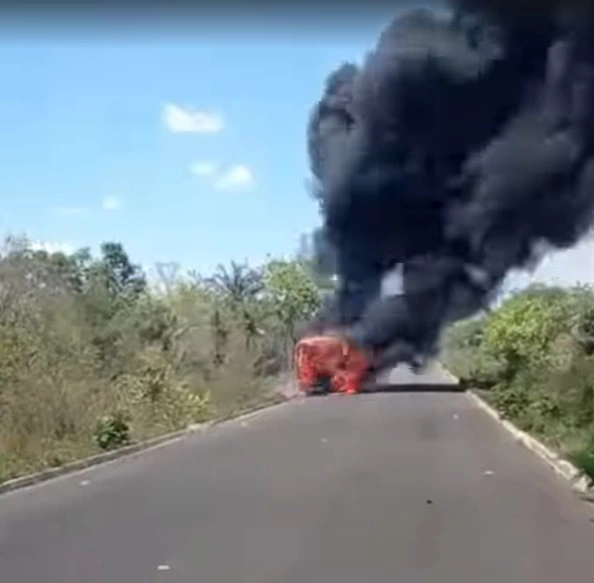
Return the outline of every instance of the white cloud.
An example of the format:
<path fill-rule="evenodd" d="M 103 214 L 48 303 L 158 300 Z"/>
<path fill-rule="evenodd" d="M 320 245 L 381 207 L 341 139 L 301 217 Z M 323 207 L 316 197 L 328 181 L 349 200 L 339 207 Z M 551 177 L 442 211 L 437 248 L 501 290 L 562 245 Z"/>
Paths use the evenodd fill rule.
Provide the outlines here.
<path fill-rule="evenodd" d="M 78 207 L 60 207 L 55 209 L 54 208 L 54 213 L 63 216 L 72 216 L 79 215 L 83 213 L 85 209 Z"/>
<path fill-rule="evenodd" d="M 122 200 L 115 196 L 105 196 L 102 201 L 102 208 L 107 211 L 114 211 L 120 209 L 122 205 Z"/>
<path fill-rule="evenodd" d="M 190 168 L 190 172 L 196 176 L 205 177 L 212 176 L 217 172 L 219 167 L 217 163 L 212 161 L 199 161 L 192 164 Z"/>
<path fill-rule="evenodd" d="M 232 165 L 226 168 L 221 168 L 220 164 L 216 162 L 208 160 L 201 160 L 194 163 L 190 166 L 190 171 L 193 175 L 203 179 L 207 179 L 211 186 L 216 190 L 222 191 L 245 190 L 254 184 L 254 176 L 252 170 L 245 165 L 241 164 Z"/>
<path fill-rule="evenodd" d="M 230 168 L 218 176 L 214 183 L 214 187 L 218 190 L 227 190 L 244 189 L 250 187 L 254 182 L 254 177 L 252 172 L 246 165 L 235 165 Z"/>
<path fill-rule="evenodd" d="M 31 250 L 36 251 L 44 251 L 48 253 L 58 253 L 60 252 L 68 255 L 75 252 L 74 246 L 66 242 L 54 241 L 40 241 L 38 240 L 29 242 L 28 246 Z"/>
<path fill-rule="evenodd" d="M 187 108 L 173 104 L 167 104 L 163 107 L 162 116 L 163 124 L 173 133 L 192 133 L 213 134 L 220 133 L 224 127 L 224 120 L 220 115 L 213 113 L 195 109 Z"/>

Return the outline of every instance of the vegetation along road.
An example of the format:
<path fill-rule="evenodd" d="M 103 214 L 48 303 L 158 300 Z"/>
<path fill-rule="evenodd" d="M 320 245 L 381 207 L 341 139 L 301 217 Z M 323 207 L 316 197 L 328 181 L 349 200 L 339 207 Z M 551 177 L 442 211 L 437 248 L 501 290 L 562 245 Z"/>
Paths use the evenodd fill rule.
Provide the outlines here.
<path fill-rule="evenodd" d="M 589 508 L 537 458 L 519 446 L 461 392 L 399 392 L 290 401 L 247 418 L 231 421 L 143 454 L 0 496 L 0 572 L 7 583 L 42 580 L 47 583 L 185 581 L 225 582 L 322 581 L 479 581 L 558 582 L 566 576 L 589 580 L 594 567 L 594 529 Z M 272 261 L 260 267 L 233 264 L 208 275 L 178 273 L 175 265 L 160 265 L 158 282 L 148 280 L 119 243 L 106 243 L 97 258 L 83 251 L 70 255 L 35 250 L 25 241 L 7 241 L 0 259 L 0 482 L 214 418 L 233 416 L 239 410 L 269 401 L 289 363 L 288 356 L 301 325 L 316 310 L 332 282 L 314 275 L 306 248 L 294 260 Z M 475 387 L 507 417 L 572 460 L 590 475 L 594 474 L 594 295 L 588 287 L 564 289 L 533 287 L 506 299 L 486 315 L 453 326 L 444 337 L 441 359 L 466 385 Z"/>

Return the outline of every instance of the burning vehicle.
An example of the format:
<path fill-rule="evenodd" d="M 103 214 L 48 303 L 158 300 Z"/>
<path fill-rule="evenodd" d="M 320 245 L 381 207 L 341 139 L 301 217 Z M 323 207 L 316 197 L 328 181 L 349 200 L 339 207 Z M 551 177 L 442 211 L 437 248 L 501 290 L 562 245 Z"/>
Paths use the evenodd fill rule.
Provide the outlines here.
<path fill-rule="evenodd" d="M 327 335 L 309 336 L 301 340 L 295 348 L 295 365 L 300 389 L 307 394 L 324 394 L 332 392 L 352 394 L 362 391 L 363 382 L 370 370 L 371 366 L 370 361 L 363 351 L 336 333 Z"/>
<path fill-rule="evenodd" d="M 318 261 L 340 277 L 335 295 L 316 317 L 311 329 L 340 330 L 341 334 L 309 332 L 295 348 L 298 379 L 306 391 L 324 390 L 350 393 L 360 391 L 381 359 L 383 368 L 408 363 L 412 365 L 435 357 L 446 326 L 488 308 L 511 272 L 533 268 L 543 252 L 570 249 L 591 232 L 594 219 L 594 7 L 591 0 L 514 0 L 450 0 L 448 10 L 412 9 L 404 11 L 387 26 L 361 63 L 342 63 L 328 77 L 308 123 L 307 140 L 313 190 L 324 222 L 314 236 Z M 380 291 L 383 274 L 397 267 L 401 272 L 401 293 L 386 296 Z"/>
<path fill-rule="evenodd" d="M 308 395 L 319 395 L 331 393 L 354 394 L 367 391 L 375 385 L 377 377 L 382 371 L 382 358 L 374 358 L 348 339 L 337 332 L 317 335 L 307 336 L 297 343 L 294 353 L 294 363 L 299 386 L 302 392 Z M 418 358 L 413 358 L 409 364 L 412 371 L 417 374 L 422 368 L 425 362 Z"/>

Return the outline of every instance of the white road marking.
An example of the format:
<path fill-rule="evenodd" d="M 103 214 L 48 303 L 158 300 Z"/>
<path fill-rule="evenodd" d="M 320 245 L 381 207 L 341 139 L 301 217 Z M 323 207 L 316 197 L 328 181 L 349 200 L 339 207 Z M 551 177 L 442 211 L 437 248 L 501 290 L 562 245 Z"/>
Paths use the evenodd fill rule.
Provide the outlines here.
<path fill-rule="evenodd" d="M 160 564 L 162 565 L 158 565 L 157 570 L 160 571 L 168 571 L 170 570 L 170 566 L 166 564 Z"/>
<path fill-rule="evenodd" d="M 83 480 L 80 482 L 80 486 L 88 486 L 90 483 L 90 481 L 88 480 Z"/>

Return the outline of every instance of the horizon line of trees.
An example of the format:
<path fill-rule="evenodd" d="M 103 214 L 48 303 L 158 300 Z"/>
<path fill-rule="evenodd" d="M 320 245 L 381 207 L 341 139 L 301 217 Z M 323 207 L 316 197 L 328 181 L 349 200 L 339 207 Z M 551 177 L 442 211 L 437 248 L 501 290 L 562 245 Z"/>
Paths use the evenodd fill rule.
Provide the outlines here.
<path fill-rule="evenodd" d="M 68 253 L 34 248 L 26 238 L 7 237 L 0 251 L 0 481 L 41 468 L 59 465 L 73 459 L 175 429 L 208 418 L 224 416 L 255 403 L 277 398 L 279 379 L 289 369 L 293 345 L 301 325 L 312 317 L 332 283 L 315 274 L 309 257 L 302 253 L 291 259 L 273 259 L 257 267 L 237 262 L 221 265 L 210 274 L 183 273 L 173 264 L 157 265 L 161 286 L 151 286 L 144 271 L 131 259 L 122 243 L 104 242 L 95 256 L 87 248 Z"/>

